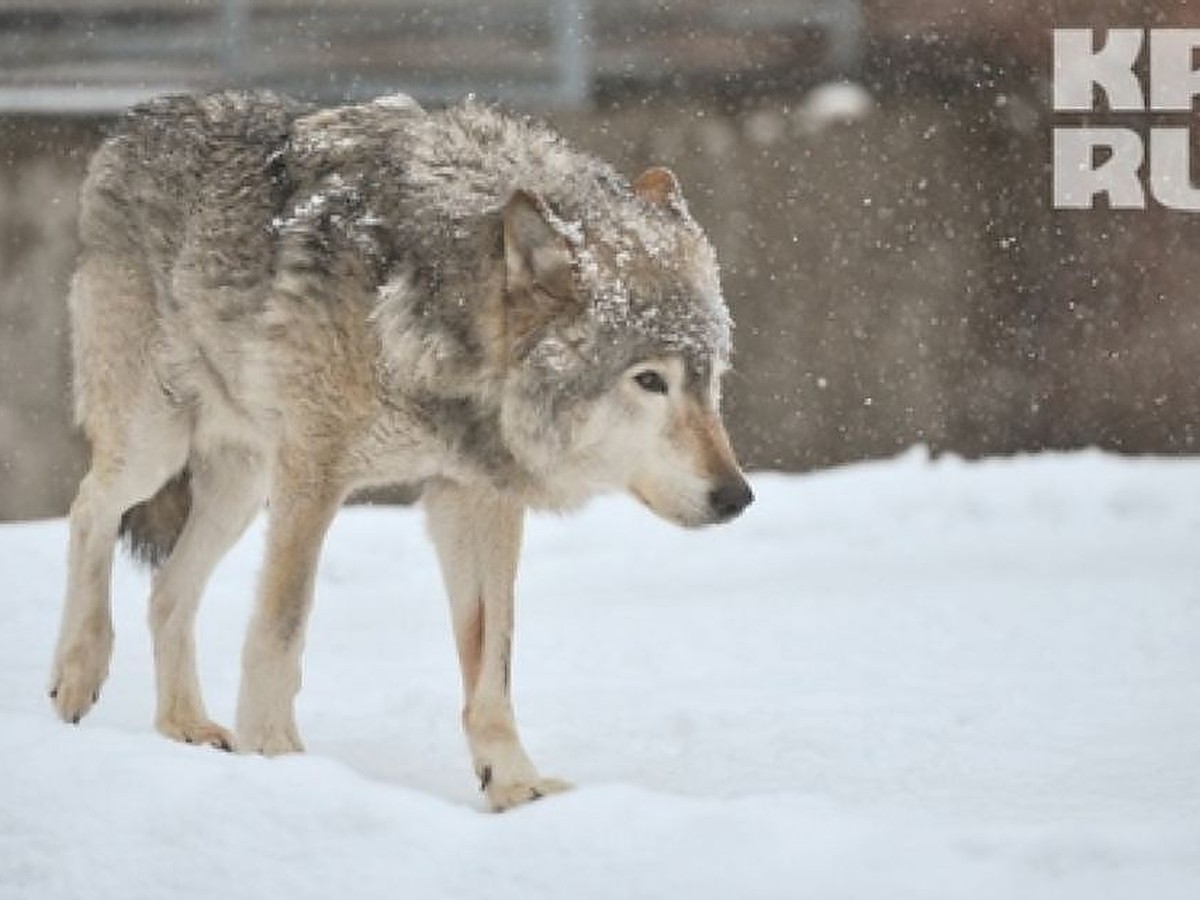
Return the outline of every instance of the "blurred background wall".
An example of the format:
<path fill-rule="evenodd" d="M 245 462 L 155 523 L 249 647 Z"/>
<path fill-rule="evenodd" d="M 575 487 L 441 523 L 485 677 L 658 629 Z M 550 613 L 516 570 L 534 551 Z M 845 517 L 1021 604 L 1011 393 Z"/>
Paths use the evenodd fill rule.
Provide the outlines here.
<path fill-rule="evenodd" d="M 120 107 L 163 90 L 263 84 L 329 103 L 403 89 L 434 105 L 471 93 L 546 117 L 575 142 L 633 175 L 649 163 L 673 166 L 723 262 L 725 289 L 737 322 L 735 370 L 726 385 L 726 405 L 736 446 L 753 467 L 804 470 L 896 452 L 915 443 L 968 456 L 1093 445 L 1126 452 L 1192 453 L 1200 436 L 1200 301 L 1200 215 L 1164 210 L 1067 212 L 1050 209 L 1050 129 L 1088 120 L 1055 115 L 1050 104 L 1052 27 L 1200 27 L 1200 10 L 1185 2 L 925 0 L 769 0 L 734 5 L 710 0 L 502 0 L 486 3 L 391 0 L 0 0 L 0 519 L 62 514 L 70 501 L 86 455 L 70 419 L 65 297 L 75 252 L 75 197 L 86 161 Z"/>

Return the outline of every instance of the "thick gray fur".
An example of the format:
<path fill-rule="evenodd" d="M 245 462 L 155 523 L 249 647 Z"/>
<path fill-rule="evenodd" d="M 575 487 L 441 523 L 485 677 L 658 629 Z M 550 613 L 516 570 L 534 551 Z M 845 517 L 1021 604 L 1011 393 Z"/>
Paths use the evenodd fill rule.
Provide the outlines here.
<path fill-rule="evenodd" d="M 474 765 L 491 805 L 498 810 L 564 789 L 567 783 L 540 776 L 520 744 L 512 711 L 509 680 L 514 584 L 526 508 L 567 509 L 602 491 L 626 491 L 657 514 L 684 527 L 728 521 L 752 501 L 719 417 L 719 380 L 730 353 L 730 326 L 713 253 L 670 171 L 652 168 L 631 182 L 541 126 L 471 103 L 430 114 L 402 95 L 323 111 L 268 93 L 224 93 L 159 99 L 130 112 L 94 156 L 81 196 L 82 250 L 70 297 L 77 416 L 92 445 L 92 461 L 72 508 L 66 596 L 50 692 L 61 719 L 76 723 L 95 703 L 108 670 L 113 642 L 109 571 L 119 530 L 154 568 L 150 604 L 160 731 L 175 739 L 274 754 L 302 749 L 293 707 L 323 537 L 343 499 L 356 488 L 393 483 L 423 485 L 426 517 L 449 596 L 465 696 L 463 720 Z M 236 738 L 204 711 L 195 662 L 194 620 L 208 577 L 265 503 L 270 508 L 263 570 L 243 655 Z"/>
<path fill-rule="evenodd" d="M 132 110 L 95 158 L 84 199 L 81 235 L 88 250 L 140 257 L 148 263 L 162 320 L 182 317 L 172 284 L 182 274 L 230 332 L 261 333 L 272 287 L 292 303 L 320 306 L 346 297 L 346 279 L 353 279 L 384 334 L 382 383 L 452 446 L 503 481 L 527 479 L 498 434 L 496 415 L 473 385 L 485 361 L 475 322 L 488 287 L 480 265 L 502 254 L 500 210 L 516 189 L 542 197 L 554 222 L 577 251 L 576 276 L 587 293 L 585 312 L 525 348 L 531 398 L 554 407 L 546 428 L 570 418 L 570 408 L 591 399 L 637 358 L 674 351 L 687 353 L 697 379 L 705 379 L 714 359 L 729 355 L 729 324 L 707 244 L 679 196 L 673 208 L 658 208 L 636 197 L 628 180 L 607 164 L 573 149 L 545 127 L 472 103 L 428 114 L 405 96 L 321 111 L 272 93 L 227 92 L 215 95 L 166 97 Z M 167 556 L 184 518 L 139 511 L 123 520 L 138 556 L 157 564 Z M 389 369 L 388 334 L 403 331 L 437 356 L 432 379 Z M 236 375 L 221 363 L 231 350 L 199 348 L 199 364 L 236 406 Z M 190 367 L 197 361 L 189 356 L 164 366 L 162 387 L 180 404 L 192 399 Z M 186 515 L 186 478 L 172 482 L 155 501 Z M 659 264 L 650 280 L 637 274 L 646 259 Z"/>

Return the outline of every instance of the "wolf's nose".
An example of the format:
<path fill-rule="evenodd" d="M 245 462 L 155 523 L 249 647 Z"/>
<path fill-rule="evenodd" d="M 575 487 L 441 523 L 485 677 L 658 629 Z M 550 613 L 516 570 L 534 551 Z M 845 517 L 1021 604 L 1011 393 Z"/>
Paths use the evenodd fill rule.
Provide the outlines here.
<path fill-rule="evenodd" d="M 754 495 L 748 483 L 744 479 L 739 478 L 735 480 L 724 482 L 710 492 L 709 497 L 710 506 L 718 521 L 727 521 L 737 516 L 753 501 Z"/>

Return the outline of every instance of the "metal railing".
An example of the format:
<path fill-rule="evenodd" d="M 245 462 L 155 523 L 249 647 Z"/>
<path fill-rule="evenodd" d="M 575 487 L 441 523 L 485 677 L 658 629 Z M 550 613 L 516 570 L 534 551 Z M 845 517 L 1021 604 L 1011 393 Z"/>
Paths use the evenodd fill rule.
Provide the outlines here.
<path fill-rule="evenodd" d="M 521 107 L 585 107 L 606 82 L 652 83 L 768 68 L 786 69 L 799 32 L 819 32 L 822 48 L 821 72 L 851 74 L 859 64 L 863 44 L 861 0 L 770 0 L 734 5 L 711 0 L 608 0 L 493 0 L 485 5 L 471 0 L 322 0 L 0 0 L 0 112 L 103 113 L 163 92 L 249 85 L 274 88 L 320 101 L 351 100 L 401 89 L 434 104 L 471 93 Z"/>

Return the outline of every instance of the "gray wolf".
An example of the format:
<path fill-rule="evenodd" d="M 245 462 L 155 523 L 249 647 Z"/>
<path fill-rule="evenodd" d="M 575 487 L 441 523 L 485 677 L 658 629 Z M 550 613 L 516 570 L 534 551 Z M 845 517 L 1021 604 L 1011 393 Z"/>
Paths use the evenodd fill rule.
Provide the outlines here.
<path fill-rule="evenodd" d="M 321 111 L 266 92 L 167 97 L 132 110 L 94 155 L 81 194 L 81 255 L 70 293 L 77 418 L 91 443 L 92 459 L 71 510 L 68 585 L 49 695 L 62 719 L 76 723 L 96 702 L 113 646 L 109 590 L 111 560 L 120 532 L 154 566 L 150 606 L 157 686 L 156 727 L 170 738 L 265 754 L 302 750 L 293 709 L 319 551 L 334 512 L 353 489 L 385 483 L 419 485 L 449 598 L 465 698 L 463 722 L 477 777 L 492 807 L 500 810 L 568 787 L 537 772 L 519 740 L 508 692 L 514 580 L 526 508 L 568 510 L 600 491 L 626 491 L 659 515 L 686 527 L 731 520 L 753 499 L 719 417 L 719 382 L 730 355 L 730 327 L 712 248 L 690 214 L 673 173 L 656 167 L 630 182 L 606 164 L 573 149 L 546 128 L 472 103 L 428 113 L 403 95 Z M 235 736 L 210 720 L 200 695 L 192 625 L 210 571 L 265 503 L 269 513 L 266 557 L 243 655 Z"/>

